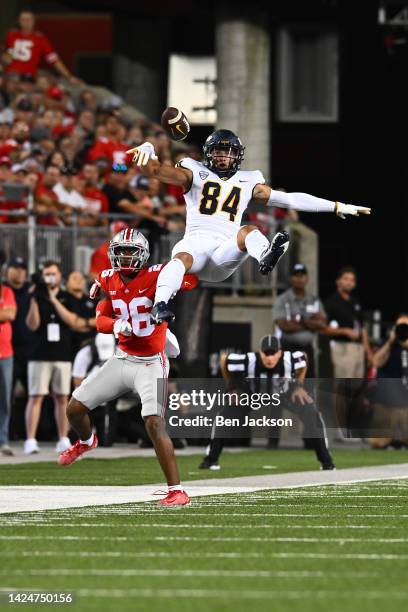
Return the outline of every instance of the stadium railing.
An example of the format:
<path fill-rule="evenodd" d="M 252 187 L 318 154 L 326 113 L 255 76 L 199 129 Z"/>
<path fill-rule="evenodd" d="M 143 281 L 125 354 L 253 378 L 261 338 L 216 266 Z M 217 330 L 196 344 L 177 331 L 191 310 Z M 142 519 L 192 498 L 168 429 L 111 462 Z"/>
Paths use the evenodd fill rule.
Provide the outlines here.
<path fill-rule="evenodd" d="M 79 270 L 87 276 L 92 252 L 109 238 L 109 224 L 118 219 L 134 223 L 135 219 L 133 215 L 119 214 L 100 214 L 97 218 L 106 220 L 108 224 L 99 226 L 82 226 L 78 223 L 79 217 L 74 211 L 70 219 L 70 225 L 43 225 L 37 222 L 44 215 L 25 210 L 11 211 L 2 209 L 0 200 L 0 214 L 15 219 L 15 223 L 0 223 L 0 244 L 6 260 L 19 255 L 27 260 L 29 273 L 35 272 L 41 263 L 50 259 L 58 261 L 61 265 L 64 276 L 73 270 Z M 297 260 L 306 260 L 309 269 L 313 270 L 317 265 L 317 241 L 316 234 L 301 223 L 288 223 L 292 246 L 288 257 L 283 258 L 275 275 L 264 277 L 259 274 L 257 261 L 249 257 L 231 277 L 220 283 L 205 283 L 205 285 L 236 295 L 240 292 L 251 294 L 273 295 L 277 291 L 287 287 L 290 267 Z M 182 232 L 170 232 L 161 236 L 151 256 L 151 261 L 167 262 L 170 258 L 173 246 L 182 238 Z M 51 213 L 55 217 L 63 217 L 65 214 Z M 271 231 L 271 237 L 276 229 L 273 225 Z"/>

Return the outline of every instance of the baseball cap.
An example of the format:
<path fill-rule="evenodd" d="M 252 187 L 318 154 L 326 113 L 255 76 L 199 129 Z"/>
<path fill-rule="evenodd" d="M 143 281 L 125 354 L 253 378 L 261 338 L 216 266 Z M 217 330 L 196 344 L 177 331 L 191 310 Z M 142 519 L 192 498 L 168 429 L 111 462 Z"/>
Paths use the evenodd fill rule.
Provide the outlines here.
<path fill-rule="evenodd" d="M 261 339 L 260 350 L 265 353 L 273 355 L 279 351 L 281 347 L 279 339 L 275 336 L 271 335 L 266 335 Z"/>
<path fill-rule="evenodd" d="M 306 274 L 308 273 L 307 269 L 305 265 L 301 263 L 297 263 L 292 267 L 291 274 L 291 275 L 302 274 Z"/>
<path fill-rule="evenodd" d="M 33 111 L 33 105 L 30 99 L 28 98 L 22 98 L 17 104 L 16 108 L 21 111 L 30 112 L 28 111 Z"/>
<path fill-rule="evenodd" d="M 65 93 L 63 89 L 58 86 L 54 85 L 55 86 L 50 86 L 47 91 L 47 95 L 48 97 L 53 99 L 60 100 L 63 98 L 64 94 Z"/>
<path fill-rule="evenodd" d="M 130 183 L 131 187 L 144 190 L 148 190 L 149 188 L 149 178 L 144 175 L 140 174 L 132 178 L 131 182 Z"/>
<path fill-rule="evenodd" d="M 10 259 L 7 265 L 8 268 L 12 267 L 15 268 L 20 268 L 27 269 L 27 265 L 25 260 L 21 257 L 15 257 L 11 259 Z"/>
<path fill-rule="evenodd" d="M 97 350 L 100 361 L 105 361 L 112 357 L 114 353 L 115 343 L 114 336 L 111 334 L 106 334 L 98 333 L 95 338 L 95 346 Z"/>

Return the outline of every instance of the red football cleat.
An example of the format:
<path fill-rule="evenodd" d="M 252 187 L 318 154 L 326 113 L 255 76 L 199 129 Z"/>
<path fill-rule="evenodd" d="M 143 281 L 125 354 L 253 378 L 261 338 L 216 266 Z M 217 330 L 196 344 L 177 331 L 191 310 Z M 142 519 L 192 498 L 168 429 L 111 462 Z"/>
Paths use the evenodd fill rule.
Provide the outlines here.
<path fill-rule="evenodd" d="M 185 506 L 190 504 L 190 499 L 185 491 L 170 491 L 166 496 L 166 497 L 158 502 L 158 506 L 165 506 L 178 507 Z"/>
<path fill-rule="evenodd" d="M 94 439 L 92 445 L 82 444 L 79 440 L 67 450 L 60 454 L 57 462 L 61 465 L 70 465 L 78 459 L 85 453 L 90 451 L 98 446 L 98 440 L 96 435 L 94 435 Z"/>

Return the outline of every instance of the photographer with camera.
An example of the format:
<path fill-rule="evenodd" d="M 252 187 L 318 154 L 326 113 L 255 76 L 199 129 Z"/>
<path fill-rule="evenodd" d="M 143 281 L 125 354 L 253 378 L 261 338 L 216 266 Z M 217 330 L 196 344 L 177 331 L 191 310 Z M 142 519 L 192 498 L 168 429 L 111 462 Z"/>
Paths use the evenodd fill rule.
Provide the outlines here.
<path fill-rule="evenodd" d="M 56 448 L 56 452 L 62 452 L 71 446 L 68 436 L 68 423 L 65 412 L 71 388 L 72 331 L 80 331 L 86 327 L 87 323 L 75 313 L 74 298 L 61 288 L 62 276 L 59 264 L 53 261 L 46 261 L 41 272 L 33 276 L 32 298 L 26 320 L 27 327 L 35 333 L 34 345 L 28 365 L 28 393 L 29 397 L 26 409 L 26 440 L 24 446 L 25 454 L 38 453 L 39 449 L 36 437 L 43 399 L 51 391 L 54 400 L 55 418 L 59 439 Z"/>
<path fill-rule="evenodd" d="M 383 430 L 387 437 L 370 437 L 369 441 L 374 448 L 386 448 L 392 444 L 399 446 L 408 444 L 408 314 L 399 314 L 384 344 L 373 356 L 373 364 L 378 369 L 375 390 L 369 394 L 372 407 L 372 419 L 371 426 L 372 430 L 378 432 Z"/>

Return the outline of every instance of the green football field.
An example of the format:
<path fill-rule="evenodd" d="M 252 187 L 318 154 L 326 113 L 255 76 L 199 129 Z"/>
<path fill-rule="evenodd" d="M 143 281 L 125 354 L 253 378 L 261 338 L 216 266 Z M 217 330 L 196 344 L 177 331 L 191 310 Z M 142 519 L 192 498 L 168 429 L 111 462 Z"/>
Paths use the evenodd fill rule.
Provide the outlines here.
<path fill-rule="evenodd" d="M 136 485 L 162 482 L 163 478 L 158 462 L 154 457 L 141 457 L 114 459 L 98 459 L 89 456 L 67 468 L 63 468 L 55 462 L 33 462 L 14 465 L 0 465 L 0 485 Z M 230 453 L 226 452 L 221 456 L 221 470 L 216 472 L 197 469 L 204 455 L 183 455 L 181 450 L 177 456 L 182 481 L 206 478 L 222 478 L 266 474 L 318 470 L 320 465 L 317 461 L 313 451 L 293 450 L 268 451 L 251 449 L 247 451 Z M 337 468 L 344 468 L 402 463 L 408 462 L 408 451 L 403 451 L 341 450 L 332 452 Z"/>
<path fill-rule="evenodd" d="M 6 514 L 0 515 L 0 584 L 2 589 L 13 589 L 73 593 L 75 602 L 65 608 L 80 611 L 161 611 L 178 612 L 239 611 L 359 611 L 363 605 L 370 610 L 389 610 L 404 611 L 408 609 L 408 480 L 386 481 L 275 490 L 195 498 L 187 509 L 161 509 L 151 503 L 129 504 Z M 151 459 L 103 460 L 87 459 L 65 471 L 54 471 L 51 464 L 1 466 L 0 481 L 3 485 L 7 474 L 8 484 L 31 484 L 37 471 L 37 484 L 132 484 L 161 481 Z M 215 477 L 256 473 L 309 470 L 315 467 L 312 453 L 303 451 L 254 452 L 225 454 L 222 469 Z M 406 462 L 406 453 L 343 452 L 335 454 L 340 467 Z M 180 463 L 186 479 L 193 479 L 198 457 L 184 457 Z M 41 609 L 45 606 L 30 605 L 30 609 Z M 196 477 L 208 476 L 200 471 Z"/>

